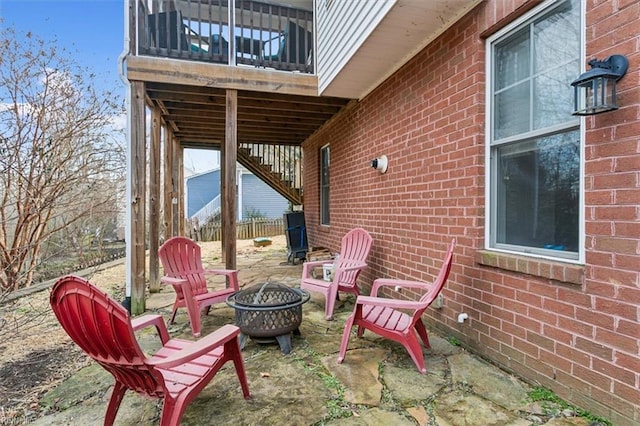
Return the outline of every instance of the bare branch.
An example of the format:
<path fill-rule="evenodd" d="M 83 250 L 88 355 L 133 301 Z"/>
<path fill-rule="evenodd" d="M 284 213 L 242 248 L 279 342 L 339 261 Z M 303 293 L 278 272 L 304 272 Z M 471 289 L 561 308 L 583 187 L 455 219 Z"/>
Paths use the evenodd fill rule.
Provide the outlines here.
<path fill-rule="evenodd" d="M 18 36 L 13 28 L 5 28 L 0 39 L 0 289 L 13 290 L 30 285 L 35 268 L 44 261 L 42 247 L 45 242 L 77 223 L 88 223 L 85 218 L 92 217 L 91 229 L 84 227 L 76 228 L 73 233 L 95 234 L 97 229 L 115 221 L 122 190 L 124 170 L 124 136 L 112 128 L 113 119 L 124 112 L 122 100 L 111 91 L 100 92 L 96 88 L 95 76 L 73 62 L 73 56 L 66 51 L 58 49 L 55 40 L 48 44 L 32 35 Z M 73 244 L 67 248 L 73 251 Z M 103 223 L 95 222 L 99 218 Z"/>

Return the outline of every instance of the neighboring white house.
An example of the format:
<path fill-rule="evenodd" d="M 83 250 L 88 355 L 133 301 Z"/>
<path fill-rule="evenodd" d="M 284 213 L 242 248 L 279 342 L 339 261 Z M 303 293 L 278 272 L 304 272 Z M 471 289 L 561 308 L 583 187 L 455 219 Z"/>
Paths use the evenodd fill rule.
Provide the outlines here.
<path fill-rule="evenodd" d="M 237 163 L 237 209 L 239 221 L 248 219 L 252 217 L 280 218 L 289 207 L 288 201 L 251 172 Z M 189 176 L 185 180 L 185 195 L 186 215 L 189 220 L 197 218 L 200 225 L 220 213 L 220 167 L 217 166 L 211 170 Z"/>

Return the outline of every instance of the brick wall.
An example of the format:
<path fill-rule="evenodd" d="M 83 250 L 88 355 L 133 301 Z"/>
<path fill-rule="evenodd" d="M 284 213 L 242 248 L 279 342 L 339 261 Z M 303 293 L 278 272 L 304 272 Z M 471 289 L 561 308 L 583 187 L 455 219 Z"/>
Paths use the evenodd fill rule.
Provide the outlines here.
<path fill-rule="evenodd" d="M 596 414 L 610 418 L 617 425 L 640 423 L 640 350 L 638 346 L 640 301 L 640 121 L 640 38 L 640 1 L 588 2 L 586 59 L 624 52 L 630 60 L 629 73 L 619 82 L 621 110 L 585 119 L 585 201 L 586 261 L 585 266 L 500 254 L 484 250 L 484 146 L 485 46 L 483 38 L 542 2 L 538 1 L 485 1 L 358 104 L 352 105 L 304 144 L 305 213 L 310 244 L 338 249 L 342 235 L 357 225 L 367 229 L 374 238 L 368 269 L 362 274 L 360 284 L 366 288 L 378 276 L 432 281 L 451 237 L 458 239 L 451 276 L 444 290 L 445 303 L 442 309 L 429 309 L 424 321 L 509 370 L 555 391 L 561 397 Z M 329 142 L 331 149 L 331 226 L 319 227 L 319 148 Z M 371 159 L 383 154 L 389 156 L 389 172 L 381 174 L 368 166 Z M 468 312 L 470 320 L 458 325 L 457 313 Z"/>

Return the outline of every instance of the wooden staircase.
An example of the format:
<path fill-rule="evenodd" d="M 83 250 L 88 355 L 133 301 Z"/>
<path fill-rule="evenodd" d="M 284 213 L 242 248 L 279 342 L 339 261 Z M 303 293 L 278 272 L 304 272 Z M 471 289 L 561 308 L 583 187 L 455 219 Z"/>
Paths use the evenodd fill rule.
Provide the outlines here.
<path fill-rule="evenodd" d="M 241 143 L 238 148 L 237 161 L 265 182 L 294 205 L 302 205 L 303 201 L 302 186 L 302 148 L 298 145 L 259 144 L 249 143 Z"/>

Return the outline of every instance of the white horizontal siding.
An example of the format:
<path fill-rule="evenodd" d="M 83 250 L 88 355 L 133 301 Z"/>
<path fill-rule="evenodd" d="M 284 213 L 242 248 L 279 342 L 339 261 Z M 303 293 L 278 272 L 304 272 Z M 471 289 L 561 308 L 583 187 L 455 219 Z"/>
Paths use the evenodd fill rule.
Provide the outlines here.
<path fill-rule="evenodd" d="M 259 214 L 260 217 L 271 218 L 280 218 L 289 207 L 288 199 L 286 199 L 267 184 L 256 176 L 252 174 L 242 174 L 242 204 L 241 208 L 242 220 L 249 220 L 249 214 Z"/>
<path fill-rule="evenodd" d="M 317 69 L 319 93 L 323 91 L 350 59 L 392 7 L 396 4 L 397 0 L 352 0 L 348 1 L 340 0 L 318 0 L 316 12 L 317 46 Z"/>

